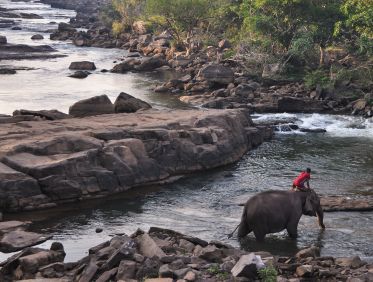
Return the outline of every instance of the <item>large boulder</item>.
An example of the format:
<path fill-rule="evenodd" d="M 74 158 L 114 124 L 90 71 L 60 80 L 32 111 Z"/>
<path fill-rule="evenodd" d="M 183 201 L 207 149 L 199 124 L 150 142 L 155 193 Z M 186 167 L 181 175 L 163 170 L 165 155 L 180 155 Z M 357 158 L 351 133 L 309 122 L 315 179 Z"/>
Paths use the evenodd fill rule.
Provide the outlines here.
<path fill-rule="evenodd" d="M 138 71 L 151 71 L 163 66 L 167 64 L 166 60 L 165 60 L 164 56 L 160 55 L 155 55 L 155 56 L 148 58 L 146 58 L 141 62 L 142 63 L 134 68 Z"/>
<path fill-rule="evenodd" d="M 70 70 L 95 70 L 96 68 L 95 64 L 93 62 L 85 61 L 80 61 L 78 62 L 72 62 L 69 67 Z"/>
<path fill-rule="evenodd" d="M 0 44 L 7 44 L 7 38 L 4 36 L 0 35 Z"/>
<path fill-rule="evenodd" d="M 151 107 L 149 104 L 126 93 L 122 92 L 117 98 L 114 104 L 114 107 L 115 113 L 132 113 L 137 111 L 140 109 L 150 109 Z"/>
<path fill-rule="evenodd" d="M 102 96 L 97 96 L 83 100 L 79 101 L 71 106 L 69 109 L 69 113 L 71 116 L 78 117 L 95 116 L 93 115 L 109 114 L 114 113 L 114 106 L 110 100 L 107 95 L 100 95 Z"/>
<path fill-rule="evenodd" d="M 213 64 L 205 67 L 201 69 L 199 75 L 197 76 L 201 77 L 210 83 L 215 84 L 228 85 L 228 84 L 233 82 L 234 80 L 234 72 L 229 68 L 222 65 Z"/>
<path fill-rule="evenodd" d="M 126 72 L 134 70 L 135 66 L 141 64 L 141 61 L 138 59 L 133 58 L 129 58 L 124 61 L 123 62 L 116 65 L 115 65 L 111 71 L 111 72 L 116 73 L 126 73 Z"/>
<path fill-rule="evenodd" d="M 32 36 L 31 39 L 34 40 L 41 40 L 45 38 L 40 34 L 36 34 Z"/>
<path fill-rule="evenodd" d="M 289 97 L 283 97 L 278 100 L 278 111 L 281 112 L 292 112 L 297 113 L 301 112 L 305 113 L 314 112 L 321 112 L 324 110 L 326 110 L 323 102 L 321 101 L 315 100 L 311 100 L 299 98 Z"/>

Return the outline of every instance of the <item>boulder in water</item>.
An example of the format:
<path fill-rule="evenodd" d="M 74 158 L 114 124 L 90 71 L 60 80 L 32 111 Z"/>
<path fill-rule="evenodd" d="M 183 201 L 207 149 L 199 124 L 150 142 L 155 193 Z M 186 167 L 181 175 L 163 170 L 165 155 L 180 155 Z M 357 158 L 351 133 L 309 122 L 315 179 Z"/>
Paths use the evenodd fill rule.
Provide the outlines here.
<path fill-rule="evenodd" d="M 34 40 L 41 40 L 45 38 L 40 34 L 36 34 L 32 36 L 31 39 Z"/>
<path fill-rule="evenodd" d="M 105 114 L 109 114 L 114 113 L 114 107 L 107 95 L 100 95 L 102 96 L 97 96 L 87 99 L 79 101 L 71 106 L 69 110 L 69 114 L 74 117 L 82 117 L 98 115 Z"/>
<path fill-rule="evenodd" d="M 156 55 L 155 56 L 148 58 L 146 58 L 141 62 L 142 63 L 134 68 L 138 71 L 151 71 L 161 67 L 167 64 L 167 63 L 163 55 Z"/>
<path fill-rule="evenodd" d="M 0 44 L 7 44 L 7 38 L 4 36 L 0 35 Z"/>
<path fill-rule="evenodd" d="M 132 113 L 137 111 L 140 109 L 150 109 L 151 107 L 149 104 L 126 93 L 122 92 L 117 98 L 114 104 L 114 108 L 116 113 Z"/>
<path fill-rule="evenodd" d="M 43 110 L 37 111 L 21 109 L 22 110 L 17 110 L 13 112 L 13 116 L 34 116 L 39 117 L 46 120 L 57 120 L 64 119 L 69 117 L 68 115 L 57 110 Z"/>
<path fill-rule="evenodd" d="M 87 77 L 91 74 L 90 72 L 86 71 L 79 70 L 79 71 L 74 72 L 73 74 L 69 75 L 69 77 L 74 78 L 83 79 Z"/>
<path fill-rule="evenodd" d="M 96 68 L 95 64 L 93 62 L 85 61 L 80 61 L 78 62 L 72 62 L 69 67 L 70 70 L 95 70 Z"/>

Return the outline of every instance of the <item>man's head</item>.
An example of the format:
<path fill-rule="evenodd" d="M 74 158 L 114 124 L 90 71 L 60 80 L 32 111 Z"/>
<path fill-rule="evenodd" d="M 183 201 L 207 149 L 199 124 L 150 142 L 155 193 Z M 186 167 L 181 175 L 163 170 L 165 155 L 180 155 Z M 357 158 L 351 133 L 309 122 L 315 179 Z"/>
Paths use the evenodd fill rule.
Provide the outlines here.
<path fill-rule="evenodd" d="M 309 168 L 307 168 L 306 171 L 307 173 L 311 173 L 311 169 Z"/>

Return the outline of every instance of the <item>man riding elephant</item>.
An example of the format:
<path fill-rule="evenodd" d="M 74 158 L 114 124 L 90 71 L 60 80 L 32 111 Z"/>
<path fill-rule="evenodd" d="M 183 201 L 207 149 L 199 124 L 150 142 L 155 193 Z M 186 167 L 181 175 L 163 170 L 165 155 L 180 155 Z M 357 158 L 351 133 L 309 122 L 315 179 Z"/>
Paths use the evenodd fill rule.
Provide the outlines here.
<path fill-rule="evenodd" d="M 311 169 L 307 167 L 306 171 L 302 171 L 293 182 L 292 189 L 294 191 L 309 191 L 310 189 L 309 181 L 311 177 Z M 306 187 L 305 185 L 306 183 Z"/>

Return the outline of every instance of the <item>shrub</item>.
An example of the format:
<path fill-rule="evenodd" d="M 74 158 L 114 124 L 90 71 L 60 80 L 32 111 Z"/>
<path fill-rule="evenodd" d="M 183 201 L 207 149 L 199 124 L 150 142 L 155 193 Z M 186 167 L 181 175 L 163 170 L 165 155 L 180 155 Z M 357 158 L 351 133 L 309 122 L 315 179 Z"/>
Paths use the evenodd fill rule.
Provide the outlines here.
<path fill-rule="evenodd" d="M 261 281 L 266 282 L 276 282 L 277 280 L 277 270 L 272 266 L 268 266 L 264 268 L 263 268 L 258 271 Z"/>
<path fill-rule="evenodd" d="M 319 69 L 314 71 L 313 71 L 306 74 L 304 78 L 305 86 L 309 89 L 313 89 L 318 85 L 320 85 L 322 87 L 326 87 L 330 85 L 330 79 L 328 75 L 324 70 Z"/>

